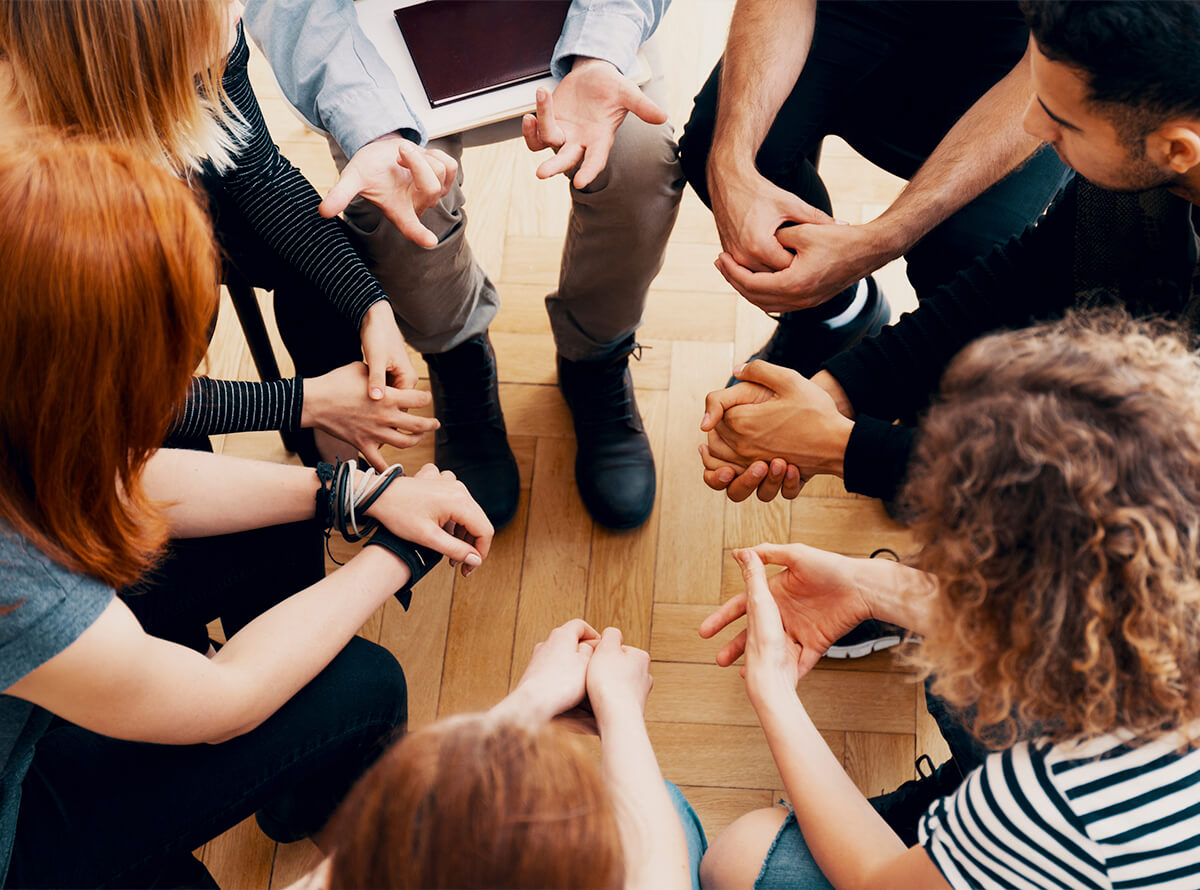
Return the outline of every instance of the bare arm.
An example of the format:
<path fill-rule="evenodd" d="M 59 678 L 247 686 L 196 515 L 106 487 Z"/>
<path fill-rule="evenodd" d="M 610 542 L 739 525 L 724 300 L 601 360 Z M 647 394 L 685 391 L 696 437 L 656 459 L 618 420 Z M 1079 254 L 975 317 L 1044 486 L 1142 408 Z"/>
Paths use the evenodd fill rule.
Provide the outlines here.
<path fill-rule="evenodd" d="M 94 623 L 71 645 L 4 692 L 32 702 L 94 732 L 122 739 L 169 744 L 218 742 L 253 729 L 273 713 L 328 664 L 372 613 L 409 578 L 406 565 L 379 547 L 369 547 L 335 573 L 277 605 L 244 627 L 211 659 L 186 648 L 145 634 L 125 604 L 115 599 Z"/>
<path fill-rule="evenodd" d="M 752 550 L 737 551 L 747 585 L 748 611 L 748 635 L 745 670 L 747 694 L 760 719 L 805 840 L 824 875 L 837 887 L 870 888 L 944 888 L 949 886 L 922 847 L 907 848 L 849 778 L 820 735 L 796 695 L 797 671 L 796 644 L 788 638 L 761 562 Z"/>
<path fill-rule="evenodd" d="M 785 269 L 792 257 L 774 237 L 782 223 L 829 220 L 824 214 L 762 177 L 756 167 L 756 155 L 775 117 L 803 69 L 811 44 L 816 14 L 816 0 L 739 0 L 733 14 L 723 58 L 716 121 L 706 174 L 714 215 L 722 244 L 737 262 L 759 271 Z"/>

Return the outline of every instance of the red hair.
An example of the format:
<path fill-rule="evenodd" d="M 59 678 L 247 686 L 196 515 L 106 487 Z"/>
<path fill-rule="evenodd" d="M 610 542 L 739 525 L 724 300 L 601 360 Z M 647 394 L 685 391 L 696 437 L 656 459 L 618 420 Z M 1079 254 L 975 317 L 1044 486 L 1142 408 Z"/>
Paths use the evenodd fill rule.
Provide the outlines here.
<path fill-rule="evenodd" d="M 624 885 L 624 865 L 613 802 L 594 762 L 577 738 L 555 723 L 534 727 L 498 722 L 485 715 L 470 715 L 443 721 L 410 734 L 388 750 L 354 788 L 332 822 L 330 890 L 371 887 L 408 888 L 586 888 L 613 890 Z"/>
<path fill-rule="evenodd" d="M 166 170 L 116 146 L 81 140 L 69 142 L 26 132 L 21 146 L 11 142 L 0 151 L 0 205 L 10 209 L 0 217 L 0 289 L 5 301 L 0 320 L 0 460 L 0 518 L 57 563 L 122 587 L 142 574 L 165 538 L 165 524 L 141 488 L 140 473 L 151 453 L 161 444 L 193 370 L 204 353 L 206 330 L 218 284 L 216 259 L 208 219 L 189 190 Z"/>

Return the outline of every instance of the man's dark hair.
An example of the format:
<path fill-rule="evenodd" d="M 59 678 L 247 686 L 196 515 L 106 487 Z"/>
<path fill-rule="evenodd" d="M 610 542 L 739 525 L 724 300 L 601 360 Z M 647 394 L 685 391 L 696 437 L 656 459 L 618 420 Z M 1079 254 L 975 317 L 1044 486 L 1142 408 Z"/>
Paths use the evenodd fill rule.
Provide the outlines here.
<path fill-rule="evenodd" d="M 1090 97 L 1113 122 L 1123 140 L 1140 146 L 1146 133 L 1171 116 L 1182 114 L 1200 117 L 1200 2 L 1189 0 L 1022 0 L 1021 7 L 1039 51 L 1049 59 L 1076 68 L 1088 84 Z"/>

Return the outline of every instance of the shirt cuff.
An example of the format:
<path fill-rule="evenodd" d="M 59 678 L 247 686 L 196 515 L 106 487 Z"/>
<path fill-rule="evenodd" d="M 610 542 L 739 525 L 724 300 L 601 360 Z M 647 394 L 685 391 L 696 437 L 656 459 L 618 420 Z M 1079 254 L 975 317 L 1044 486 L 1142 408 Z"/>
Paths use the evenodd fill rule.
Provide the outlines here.
<path fill-rule="evenodd" d="M 886 500 L 894 499 L 904 481 L 913 447 L 915 431 L 912 427 L 900 426 L 861 414 L 856 420 L 848 442 L 843 463 L 843 482 L 848 491 Z"/>
<path fill-rule="evenodd" d="M 569 72 L 575 56 L 581 56 L 602 59 L 615 65 L 623 76 L 628 76 L 635 72 L 636 54 L 646 36 L 640 22 L 623 15 L 588 11 L 569 16 L 554 51 L 551 69 L 554 78 L 561 79 Z"/>
<path fill-rule="evenodd" d="M 364 92 L 353 96 L 342 96 L 335 107 L 328 105 L 321 113 L 330 133 L 348 158 L 352 158 L 362 147 L 381 136 L 395 132 L 418 145 L 425 145 L 427 132 L 402 95 L 397 92 L 390 97 L 381 97 L 378 92 Z M 389 118 L 380 111 L 386 108 L 403 110 Z"/>

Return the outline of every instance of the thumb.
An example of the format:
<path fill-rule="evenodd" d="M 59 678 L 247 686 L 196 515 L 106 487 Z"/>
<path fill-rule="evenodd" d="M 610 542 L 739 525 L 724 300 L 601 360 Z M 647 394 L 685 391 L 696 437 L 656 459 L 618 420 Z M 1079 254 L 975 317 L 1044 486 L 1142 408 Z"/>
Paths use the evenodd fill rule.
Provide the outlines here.
<path fill-rule="evenodd" d="M 368 371 L 368 386 L 367 390 L 369 398 L 376 401 L 383 399 L 387 378 L 387 362 L 371 354 L 364 353 L 364 358 L 366 362 Z"/>
<path fill-rule="evenodd" d="M 668 114 L 638 88 L 627 82 L 627 89 L 623 99 L 627 110 L 649 124 L 664 124 L 668 118 Z"/>
<path fill-rule="evenodd" d="M 765 565 L 775 565 L 790 567 L 796 563 L 795 554 L 798 544 L 781 544 L 765 542 L 750 548 Z"/>
<path fill-rule="evenodd" d="M 798 223 L 823 224 L 836 224 L 837 220 L 827 213 L 799 198 L 789 194 L 790 200 L 785 201 L 785 208 L 788 218 Z"/>
<path fill-rule="evenodd" d="M 757 394 L 753 387 L 744 386 L 740 383 L 733 386 L 710 392 L 705 399 L 705 410 L 700 427 L 701 431 L 708 432 L 715 428 L 722 418 L 727 410 L 737 405 L 753 403 L 761 400 L 753 397 Z M 761 389 L 756 392 L 761 393 Z"/>
<path fill-rule="evenodd" d="M 781 393 L 791 388 L 797 372 L 787 368 L 772 364 L 762 360 L 753 360 L 735 371 L 736 377 L 745 382 L 756 383 L 769 389 L 776 393 Z"/>
<path fill-rule="evenodd" d="M 351 200 L 361 192 L 364 186 L 363 179 L 354 166 L 347 166 L 338 180 L 326 195 L 317 209 L 321 216 L 328 218 L 336 216 L 346 209 Z"/>

